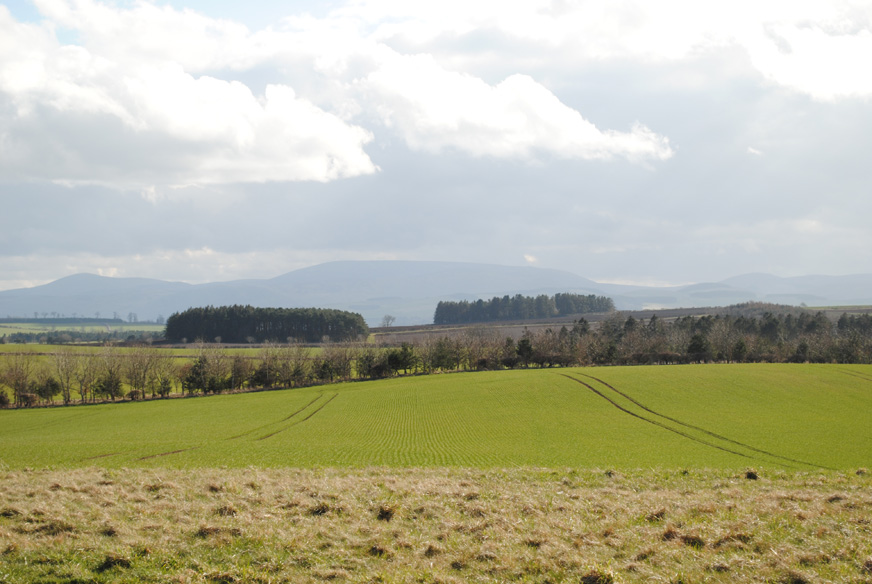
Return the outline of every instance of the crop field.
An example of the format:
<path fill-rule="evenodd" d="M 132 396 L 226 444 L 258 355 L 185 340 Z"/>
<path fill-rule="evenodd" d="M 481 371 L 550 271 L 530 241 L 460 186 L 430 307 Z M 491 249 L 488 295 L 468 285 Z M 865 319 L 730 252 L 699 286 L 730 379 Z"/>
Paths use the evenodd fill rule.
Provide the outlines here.
<path fill-rule="evenodd" d="M 491 468 L 519 466 L 548 467 L 741 469 L 748 467 L 793 470 L 854 469 L 872 464 L 872 366 L 754 364 L 657 367 L 563 368 L 437 375 L 213 397 L 0 412 L 0 465 L 11 470 L 27 467 L 283 467 L 426 467 L 443 466 Z"/>
<path fill-rule="evenodd" d="M 86 323 L 80 324 L 73 323 L 55 324 L 44 324 L 37 322 L 2 322 L 0 326 L 0 334 L 54 332 L 68 331 L 70 330 L 86 332 L 102 332 L 107 331 L 107 325 Z M 129 323 L 117 324 L 113 323 L 108 325 L 108 329 L 119 333 L 128 331 L 161 333 L 165 329 L 164 325 L 149 323 Z"/>

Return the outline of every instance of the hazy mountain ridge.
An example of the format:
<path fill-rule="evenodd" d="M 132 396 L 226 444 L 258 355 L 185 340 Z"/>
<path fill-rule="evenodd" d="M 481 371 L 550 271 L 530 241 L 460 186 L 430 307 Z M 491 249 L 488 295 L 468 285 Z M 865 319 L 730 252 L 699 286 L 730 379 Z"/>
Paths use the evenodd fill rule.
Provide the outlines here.
<path fill-rule="evenodd" d="M 361 313 L 370 325 L 377 325 L 385 314 L 396 316 L 396 325 L 430 323 L 439 300 L 474 299 L 516 294 L 533 295 L 566 292 L 603 295 L 613 298 L 618 309 L 666 308 L 723 305 L 749 301 L 762 301 L 788 304 L 829 305 L 872 304 L 872 275 L 778 277 L 767 274 L 746 274 L 718 282 L 669 287 L 651 287 L 598 283 L 570 272 L 550 269 L 465 263 L 396 261 L 345 261 L 326 263 L 294 271 L 269 279 L 253 279 L 196 284 L 141 278 L 112 278 L 86 274 L 72 275 L 41 286 L 0 292 L 0 316 L 31 317 L 36 313 L 94 316 L 98 311 L 104 318 L 115 313 L 126 319 L 131 312 L 141 320 L 150 320 L 195 306 L 241 304 L 261 306 L 338 308 Z"/>

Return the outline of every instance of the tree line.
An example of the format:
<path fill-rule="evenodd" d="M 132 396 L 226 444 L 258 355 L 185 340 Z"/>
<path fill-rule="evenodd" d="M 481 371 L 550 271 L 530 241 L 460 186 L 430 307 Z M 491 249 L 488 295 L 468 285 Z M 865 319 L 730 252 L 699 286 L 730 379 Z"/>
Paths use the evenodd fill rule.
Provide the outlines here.
<path fill-rule="evenodd" d="M 140 342 L 152 342 L 160 333 L 138 330 L 114 330 L 106 331 L 63 329 L 58 330 L 25 332 L 21 331 L 0 335 L 0 344 L 18 344 L 35 343 L 51 345 L 58 345 L 74 343 Z"/>
<path fill-rule="evenodd" d="M 359 379 L 377 379 L 406 374 L 538 367 L 715 362 L 769 362 L 872 363 L 872 315 L 843 315 L 834 323 L 822 313 L 804 312 L 798 315 L 766 313 L 759 317 L 723 315 L 698 317 L 686 316 L 667 323 L 661 318 L 638 319 L 615 313 L 595 327 L 582 318 L 568 326 L 536 332 L 527 330 L 518 338 L 502 336 L 496 329 L 470 327 L 461 332 L 392 347 L 367 343 L 330 343 L 316 348 L 294 343 L 266 343 L 250 354 L 234 354 L 217 344 L 196 343 L 193 355 L 183 360 L 158 347 L 144 346 L 123 349 L 111 346 L 78 354 L 68 346 L 46 355 L 23 353 L 0 354 L 0 406 L 16 405 L 20 407 L 56 403 L 59 395 L 62 404 L 167 397 L 173 394 L 193 395 L 270 388 L 288 388 Z"/>
<path fill-rule="evenodd" d="M 219 340 L 226 343 L 258 343 L 291 339 L 308 343 L 318 343 L 324 340 L 339 341 L 355 340 L 368 334 L 368 328 L 361 314 L 332 309 L 306 308 L 256 308 L 252 306 L 234 305 L 230 306 L 191 308 L 182 312 L 173 314 L 167 319 L 165 335 L 168 340 L 182 342 L 196 339 Z"/>
<path fill-rule="evenodd" d="M 453 324 L 483 323 L 489 322 L 549 318 L 585 314 L 609 312 L 615 310 L 612 299 L 602 296 L 559 293 L 553 296 L 539 295 L 534 297 L 521 295 L 497 297 L 487 300 L 480 299 L 475 301 L 440 301 L 437 305 L 434 316 L 434 324 L 440 325 Z"/>

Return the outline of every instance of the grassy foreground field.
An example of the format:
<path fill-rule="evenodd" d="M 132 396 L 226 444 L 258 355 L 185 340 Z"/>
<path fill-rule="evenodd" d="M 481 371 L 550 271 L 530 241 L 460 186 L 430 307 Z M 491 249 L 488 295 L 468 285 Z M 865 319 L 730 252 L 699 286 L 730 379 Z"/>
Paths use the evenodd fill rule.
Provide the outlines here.
<path fill-rule="evenodd" d="M 109 582 L 293 583 L 304 582 L 517 582 L 593 584 L 659 582 L 767 582 L 793 584 L 811 582 L 872 583 L 872 478 L 852 472 L 766 472 L 754 480 L 726 471 L 647 471 L 605 472 L 601 470 L 337 469 L 122 470 L 92 469 L 0 472 L 0 582 L 86 583 Z"/>
<path fill-rule="evenodd" d="M 627 468 L 712 468 L 851 469 L 872 466 L 872 367 L 815 365 L 709 365 L 705 366 L 578 368 L 439 375 L 237 395 L 61 408 L 0 411 L 0 467 L 19 469 L 26 467 L 195 467 L 450 466 L 493 468 L 517 466 Z"/>

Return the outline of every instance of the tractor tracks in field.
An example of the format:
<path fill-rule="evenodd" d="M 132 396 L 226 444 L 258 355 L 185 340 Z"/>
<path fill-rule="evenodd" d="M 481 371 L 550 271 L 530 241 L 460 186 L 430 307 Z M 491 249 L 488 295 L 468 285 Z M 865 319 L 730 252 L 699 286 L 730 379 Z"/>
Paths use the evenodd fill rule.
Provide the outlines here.
<path fill-rule="evenodd" d="M 703 445 L 744 458 L 766 462 L 768 458 L 780 465 L 793 468 L 797 465 L 821 469 L 830 469 L 826 466 L 782 455 L 741 442 L 692 424 L 687 423 L 649 408 L 640 402 L 601 379 L 589 375 L 578 374 L 602 386 L 599 390 L 589 383 L 567 374 L 561 375 L 584 386 L 590 391 L 606 400 L 613 406 L 626 414 Z M 626 407 L 617 402 L 621 397 L 632 405 Z M 641 411 L 633 411 L 633 407 Z"/>
<path fill-rule="evenodd" d="M 265 440 L 289 429 L 290 428 L 303 423 L 310 419 L 322 410 L 340 394 L 335 393 L 334 394 L 312 411 L 302 418 L 284 426 L 272 432 L 257 438 L 258 441 Z M 304 411 L 321 398 L 325 394 L 320 394 L 317 398 L 308 404 L 303 409 L 299 410 L 284 420 L 282 421 L 286 421 Z"/>
<path fill-rule="evenodd" d="M 290 428 L 300 424 L 312 418 L 339 395 L 335 393 L 324 401 L 325 394 L 322 392 L 302 407 L 292 412 L 279 420 L 261 425 L 242 433 L 225 439 L 226 440 L 233 440 L 254 434 L 272 427 L 273 431 L 261 436 L 251 439 L 255 441 L 265 440 Z M 195 446 L 138 457 L 135 461 L 143 461 L 201 449 L 205 444 Z M 92 459 L 114 456 L 122 453 L 111 453 L 92 457 Z M 306 413 L 305 417 L 297 418 L 302 413 Z M 317 403 L 317 407 L 313 408 Z"/>
<path fill-rule="evenodd" d="M 323 397 L 324 393 L 319 393 L 315 398 L 297 410 L 280 420 L 263 424 L 240 434 L 227 438 L 227 440 L 235 440 L 271 426 L 285 422 L 293 418 L 307 409 Z"/>
<path fill-rule="evenodd" d="M 137 459 L 139 461 L 147 460 L 162 457 L 180 453 L 199 449 L 201 447 L 198 446 L 194 447 L 181 449 L 150 455 L 144 456 Z"/>
<path fill-rule="evenodd" d="M 867 381 L 872 381 L 872 377 L 867 376 L 855 371 L 840 368 L 836 370 L 845 375 L 861 379 Z"/>

